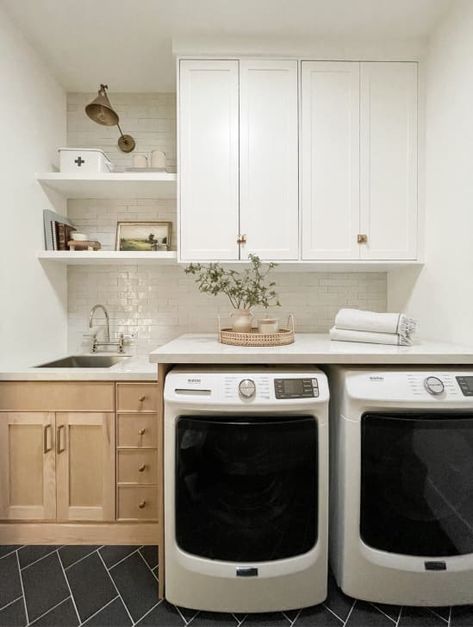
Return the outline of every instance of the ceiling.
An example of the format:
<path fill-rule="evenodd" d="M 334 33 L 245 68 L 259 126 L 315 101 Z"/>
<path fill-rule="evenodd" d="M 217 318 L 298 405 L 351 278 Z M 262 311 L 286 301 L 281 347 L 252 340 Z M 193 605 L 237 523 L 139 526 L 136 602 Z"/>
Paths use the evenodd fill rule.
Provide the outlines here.
<path fill-rule="evenodd" d="M 217 38 L 247 37 L 258 41 L 282 38 L 286 41 L 350 39 L 379 41 L 426 38 L 453 0 L 118 0 L 0 0 L 1 5 L 49 65 L 61 84 L 69 91 L 94 91 L 100 82 L 107 82 L 114 91 L 166 91 L 175 89 L 175 68 L 172 52 L 173 38 L 198 37 Z"/>

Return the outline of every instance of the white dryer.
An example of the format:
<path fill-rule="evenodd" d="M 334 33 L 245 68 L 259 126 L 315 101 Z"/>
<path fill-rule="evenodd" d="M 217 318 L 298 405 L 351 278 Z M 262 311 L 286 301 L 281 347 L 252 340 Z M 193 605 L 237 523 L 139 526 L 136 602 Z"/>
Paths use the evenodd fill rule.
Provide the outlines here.
<path fill-rule="evenodd" d="M 329 371 L 331 395 L 331 523 L 330 562 L 338 584 L 346 594 L 363 600 L 392 604 L 441 606 L 473 603 L 473 370 L 440 368 L 418 369 L 331 367 Z"/>
<path fill-rule="evenodd" d="M 164 482 L 165 486 L 165 596 L 171 603 L 194 609 L 231 612 L 262 612 L 299 608 L 323 602 L 327 594 L 328 458 L 328 383 L 325 375 L 315 368 L 237 367 L 177 367 L 168 374 L 165 384 Z"/>

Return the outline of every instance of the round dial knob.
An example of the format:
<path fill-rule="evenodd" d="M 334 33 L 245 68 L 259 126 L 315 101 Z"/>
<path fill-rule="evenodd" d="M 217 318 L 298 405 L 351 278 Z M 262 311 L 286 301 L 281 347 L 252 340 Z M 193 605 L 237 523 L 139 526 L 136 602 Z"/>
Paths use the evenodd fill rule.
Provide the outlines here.
<path fill-rule="evenodd" d="M 424 381 L 424 385 L 426 389 L 430 394 L 435 395 L 441 395 L 444 390 L 444 385 L 441 379 L 437 377 L 433 376 L 428 376 Z"/>
<path fill-rule="evenodd" d="M 242 398 L 246 399 L 250 399 L 254 397 L 256 393 L 256 385 L 254 381 L 250 379 L 242 379 L 239 384 L 239 393 Z"/>

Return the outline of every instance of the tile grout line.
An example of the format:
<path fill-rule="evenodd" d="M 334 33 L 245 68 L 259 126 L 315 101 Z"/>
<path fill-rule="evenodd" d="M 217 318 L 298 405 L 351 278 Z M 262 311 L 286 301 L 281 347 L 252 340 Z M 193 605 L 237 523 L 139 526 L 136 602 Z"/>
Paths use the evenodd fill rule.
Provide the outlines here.
<path fill-rule="evenodd" d="M 72 563 L 67 566 L 67 567 L 63 565 L 65 571 L 66 571 L 77 564 L 89 557 L 99 550 L 103 546 L 99 546 L 92 550 L 91 552 Z M 61 559 L 60 553 L 59 555 L 60 559 Z"/>
<path fill-rule="evenodd" d="M 58 607 L 67 601 L 72 597 L 69 596 L 64 599 L 50 608 L 32 621 L 27 624 L 28 626 L 33 625 L 39 620 Z"/>
<path fill-rule="evenodd" d="M 52 555 L 53 553 L 58 552 L 58 547 L 50 552 L 32 562 L 21 568 L 21 565 L 20 568 L 23 572 L 35 564 L 48 557 Z"/>
<path fill-rule="evenodd" d="M 400 627 L 399 626 L 401 620 L 401 617 L 403 609 L 403 606 L 401 606 L 398 618 L 396 623 L 396 627 Z"/>
<path fill-rule="evenodd" d="M 74 596 L 73 595 L 71 587 L 69 582 L 59 554 L 59 549 L 56 551 L 57 555 L 58 561 L 62 570 L 63 575 L 66 582 L 67 587 L 69 591 L 74 609 L 76 613 L 77 618 L 80 626 L 82 623 L 81 617 L 78 611 Z"/>
<path fill-rule="evenodd" d="M 5 604 L 4 606 L 0 607 L 0 612 L 7 608 L 11 605 L 18 601 L 19 600 L 23 598 L 23 595 L 20 595 L 20 596 L 13 600 Z"/>
<path fill-rule="evenodd" d="M 158 578 L 151 568 L 142 554 L 140 550 L 138 550 L 138 552 L 139 554 L 146 566 L 149 571 L 155 579 L 158 584 L 159 582 Z"/>
<path fill-rule="evenodd" d="M 279 612 L 284 616 L 289 623 L 290 626 L 292 626 L 292 621 L 287 615 L 284 611 Z"/>
<path fill-rule="evenodd" d="M 188 623 L 189 624 L 185 617 L 184 616 L 181 612 L 178 606 L 174 606 L 184 623 L 185 626 L 187 627 Z M 194 617 L 191 619 L 192 620 Z"/>
<path fill-rule="evenodd" d="M 439 614 L 433 609 L 429 607 L 427 609 L 435 616 L 439 618 L 443 621 L 447 623 L 448 626 L 448 619 L 446 619 Z"/>
<path fill-rule="evenodd" d="M 97 553 L 112 583 L 112 584 L 121 600 L 130 619 L 133 627 L 136 623 L 131 614 L 118 589 L 113 578 L 110 573 L 110 572 L 107 568 L 103 559 L 99 551 L 97 551 Z"/>
<path fill-rule="evenodd" d="M 18 549 L 13 549 L 9 552 L 1 556 L 0 555 L 0 560 L 1 560 L 7 557 L 12 555 L 12 554 L 16 552 L 21 548 L 23 548 L 23 544 L 21 547 L 20 545 Z"/>
<path fill-rule="evenodd" d="M 141 621 L 147 616 L 157 607 L 163 602 L 163 599 L 161 599 L 153 606 L 142 616 L 135 622 L 137 623 Z"/>
<path fill-rule="evenodd" d="M 345 621 L 328 606 L 324 603 L 320 604 L 333 615 L 343 624 L 345 624 Z"/>
<path fill-rule="evenodd" d="M 136 549 L 127 555 L 111 566 L 109 567 L 106 566 L 104 561 L 104 564 L 108 572 L 123 562 L 131 556 L 138 552 L 139 552 L 140 548 L 138 548 Z"/>
<path fill-rule="evenodd" d="M 369 603 L 371 606 L 383 615 L 390 620 L 391 620 L 395 625 L 397 621 L 390 616 L 386 613 L 374 603 Z"/>
<path fill-rule="evenodd" d="M 356 600 L 355 600 L 347 616 L 345 621 L 344 622 L 344 627 L 346 627 L 346 626 L 351 615 L 354 609 L 356 604 Z"/>
<path fill-rule="evenodd" d="M 26 599 L 22 574 L 19 561 L 18 550 L 15 551 L 18 569 L 23 598 L 25 613 L 27 624 L 29 624 L 29 617 L 28 610 L 26 602 Z"/>
<path fill-rule="evenodd" d="M 83 622 L 81 622 L 79 627 L 85 624 L 91 619 L 107 607 L 117 599 L 120 597 L 117 595 L 103 606 L 91 615 Z"/>
<path fill-rule="evenodd" d="M 294 619 L 291 623 L 291 627 L 293 627 L 296 622 L 298 619 L 302 611 L 302 607 L 301 609 L 299 609 Z"/>
<path fill-rule="evenodd" d="M 450 606 L 449 609 L 448 623 L 448 627 L 451 627 L 452 613 L 452 606 Z"/>
<path fill-rule="evenodd" d="M 188 625 L 190 625 L 194 620 L 201 612 L 202 611 L 197 611 L 196 613 L 190 620 L 187 624 Z"/>

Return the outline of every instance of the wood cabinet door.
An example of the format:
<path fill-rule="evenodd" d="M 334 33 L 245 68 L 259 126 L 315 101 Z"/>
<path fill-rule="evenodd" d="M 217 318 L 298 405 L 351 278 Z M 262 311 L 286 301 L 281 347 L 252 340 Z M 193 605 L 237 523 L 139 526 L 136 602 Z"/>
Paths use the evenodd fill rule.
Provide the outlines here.
<path fill-rule="evenodd" d="M 50 520 L 56 517 L 56 495 L 54 433 L 54 414 L 46 412 L 0 412 L 0 518 L 4 520 L 10 519 L 25 520 Z"/>
<path fill-rule="evenodd" d="M 329 259 L 357 259 L 360 253 L 357 238 L 359 226 L 359 66 L 359 62 L 327 62 L 303 61 L 301 65 L 301 182 L 302 224 L 302 258 L 306 260 Z"/>
<path fill-rule="evenodd" d="M 203 260 L 237 260 L 239 253 L 238 240 L 239 228 L 239 174 L 238 170 L 239 138 L 239 66 L 237 60 L 181 60 L 179 67 L 178 132 L 179 138 L 178 170 L 179 180 L 179 256 L 182 261 Z"/>
<path fill-rule="evenodd" d="M 69 412 L 56 414 L 57 506 L 57 520 L 94 521 L 110 521 L 115 519 L 115 429 L 113 413 L 90 413 Z"/>
<path fill-rule="evenodd" d="M 266 260 L 297 260 L 299 255 L 298 132 L 298 69 L 296 60 L 259 59 L 251 60 L 245 59 L 240 61 L 240 232 L 246 236 L 246 243 L 240 246 L 240 259 L 246 260 L 250 252 Z"/>
<path fill-rule="evenodd" d="M 362 62 L 361 67 L 361 108 L 360 112 L 361 130 L 360 162 L 361 166 L 361 233 L 367 234 L 367 243 L 360 246 L 361 257 L 368 259 L 415 259 L 417 254 L 417 152 L 418 148 L 417 127 L 417 64 L 412 62 Z"/>

